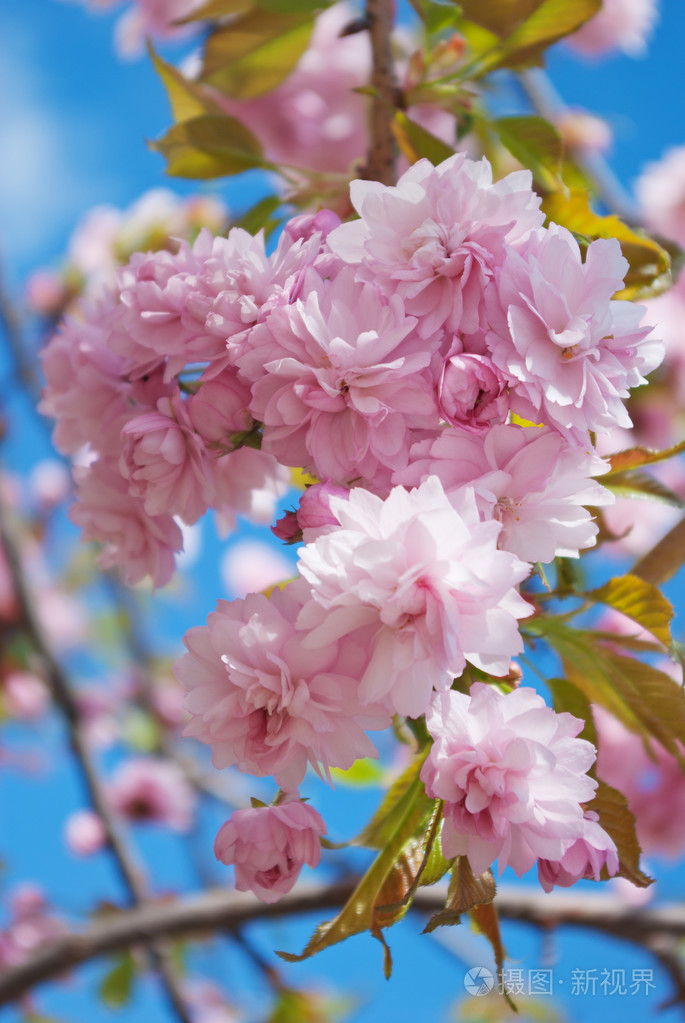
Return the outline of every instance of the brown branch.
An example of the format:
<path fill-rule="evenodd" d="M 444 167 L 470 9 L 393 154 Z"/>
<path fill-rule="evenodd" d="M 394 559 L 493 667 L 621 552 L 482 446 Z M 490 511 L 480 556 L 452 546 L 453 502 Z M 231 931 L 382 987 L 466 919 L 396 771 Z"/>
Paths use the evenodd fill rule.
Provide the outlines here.
<path fill-rule="evenodd" d="M 599 197 L 609 211 L 632 223 L 637 219 L 635 206 L 609 165 L 600 153 L 576 147 L 573 150 L 573 158 L 580 168 L 595 184 Z M 566 105 L 543 70 L 536 68 L 519 72 L 518 77 L 522 87 L 534 109 L 544 118 L 554 121 L 554 116 L 568 110 Z"/>
<path fill-rule="evenodd" d="M 100 919 L 82 931 L 66 935 L 42 948 L 28 961 L 5 971 L 0 978 L 0 1005 L 17 999 L 38 984 L 51 979 L 91 959 L 137 945 L 146 946 L 159 939 L 201 937 L 217 930 L 234 930 L 250 923 L 329 909 L 337 909 L 345 903 L 355 888 L 356 879 L 343 882 L 302 885 L 277 903 L 261 904 L 252 895 L 219 889 L 170 901 L 159 900 Z M 651 950 L 664 964 L 669 957 L 669 972 L 676 979 L 672 947 L 685 936 L 685 905 L 668 905 L 652 909 L 627 907 L 612 897 L 557 893 L 545 894 L 537 890 L 503 887 L 497 895 L 496 904 L 501 918 L 525 922 L 546 929 L 567 925 L 593 929 Z M 421 913 L 432 913 L 445 907 L 446 886 L 435 886 L 417 892 L 412 909 Z"/>
<path fill-rule="evenodd" d="M 31 642 L 34 653 L 40 663 L 41 671 L 51 690 L 54 701 L 64 718 L 77 767 L 81 775 L 92 807 L 102 821 L 107 844 L 112 854 L 125 889 L 134 904 L 140 906 L 145 903 L 146 893 L 143 877 L 113 817 L 87 743 L 78 706 L 71 689 L 70 682 L 53 652 L 37 613 L 25 576 L 19 551 L 19 545 L 13 534 L 3 502 L 0 499 L 0 539 L 10 571 L 15 595 L 20 609 L 21 625 Z M 160 976 L 168 1000 L 181 1023 L 191 1023 L 166 950 L 153 944 L 149 950 L 154 966 Z"/>
<path fill-rule="evenodd" d="M 371 84 L 375 92 L 371 102 L 370 125 L 370 145 L 365 176 L 386 185 L 394 185 L 396 181 L 396 166 L 397 148 L 392 126 L 398 90 L 394 72 L 394 64 L 391 49 L 392 15 L 393 5 L 392 0 L 367 0 L 366 14 L 372 51 L 372 67 Z"/>

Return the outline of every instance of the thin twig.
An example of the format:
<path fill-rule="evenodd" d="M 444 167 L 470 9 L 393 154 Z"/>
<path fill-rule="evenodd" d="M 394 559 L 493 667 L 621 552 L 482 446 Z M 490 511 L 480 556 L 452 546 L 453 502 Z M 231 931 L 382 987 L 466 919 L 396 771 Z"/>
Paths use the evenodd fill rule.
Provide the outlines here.
<path fill-rule="evenodd" d="M 111 851 L 125 889 L 134 905 L 143 906 L 147 897 L 143 877 L 132 853 L 115 823 L 90 752 L 83 728 L 79 709 L 66 674 L 54 654 L 38 616 L 25 576 L 16 540 L 4 505 L 0 499 L 0 539 L 10 571 L 23 627 L 41 664 L 42 672 L 51 690 L 55 704 L 61 712 L 66 724 L 70 743 L 92 807 L 102 821 L 107 844 Z M 169 1002 L 181 1023 L 191 1023 L 165 948 L 152 945 L 150 950 L 153 966 L 160 976 Z"/>
<path fill-rule="evenodd" d="M 392 126 L 398 90 L 394 72 L 394 65 L 391 48 L 391 36 L 393 20 L 393 0 L 367 0 L 366 14 L 372 51 L 372 69 L 371 84 L 375 92 L 371 102 L 370 129 L 370 143 L 366 173 L 367 178 L 389 186 L 396 183 L 396 166 L 397 148 Z"/>
<path fill-rule="evenodd" d="M 171 902 L 166 899 L 117 913 L 91 924 L 82 931 L 68 934 L 44 946 L 28 961 L 6 970 L 0 978 L 0 1005 L 15 1000 L 35 986 L 96 957 L 160 939 L 200 937 L 218 930 L 236 930 L 249 923 L 337 908 L 345 903 L 355 888 L 356 879 L 336 883 L 300 885 L 295 891 L 273 904 L 258 903 L 253 896 L 223 889 L 209 890 L 200 895 L 182 896 Z M 676 982 L 675 955 L 671 950 L 685 935 L 685 906 L 673 904 L 651 909 L 628 907 L 612 896 L 557 893 L 546 894 L 536 890 L 503 886 L 497 895 L 496 904 L 501 918 L 520 921 L 547 929 L 558 926 L 574 926 L 602 932 L 651 950 L 664 965 L 669 957 L 669 972 Z M 412 909 L 421 913 L 431 913 L 444 908 L 447 887 L 440 885 L 418 891 Z"/>
<path fill-rule="evenodd" d="M 581 169 L 595 184 L 599 197 L 609 211 L 632 223 L 637 220 L 637 211 L 633 202 L 607 162 L 600 153 L 576 146 L 573 150 L 573 158 Z M 525 93 L 534 109 L 542 116 L 553 122 L 556 115 L 566 112 L 568 108 L 543 69 L 533 68 L 519 72 L 518 78 Z"/>

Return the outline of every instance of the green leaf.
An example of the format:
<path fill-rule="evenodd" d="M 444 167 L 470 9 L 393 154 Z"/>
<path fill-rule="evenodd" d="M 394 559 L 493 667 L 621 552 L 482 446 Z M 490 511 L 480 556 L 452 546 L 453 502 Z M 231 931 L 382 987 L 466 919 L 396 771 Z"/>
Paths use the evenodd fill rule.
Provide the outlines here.
<path fill-rule="evenodd" d="M 685 562 L 685 518 L 675 525 L 663 539 L 656 544 L 654 548 L 641 557 L 632 568 L 632 574 L 655 585 L 660 585 L 672 577 Z"/>
<path fill-rule="evenodd" d="M 405 157 L 412 163 L 422 158 L 428 158 L 435 166 L 454 154 L 454 150 L 441 140 L 409 118 L 401 111 L 396 111 L 392 127 L 397 143 Z"/>
<path fill-rule="evenodd" d="M 253 10 L 238 18 L 228 26 L 217 29 L 207 40 L 201 79 L 219 89 L 228 96 L 241 99 L 255 98 L 271 91 L 290 74 L 307 48 L 313 26 L 312 14 L 270 13 L 267 17 L 262 10 Z"/>
<path fill-rule="evenodd" d="M 640 446 L 628 449 L 608 456 L 611 467 L 611 471 L 602 479 L 609 479 L 614 473 L 637 468 L 645 465 L 657 463 L 671 458 L 685 451 L 685 439 L 678 444 L 663 450 L 655 450 Z"/>
<path fill-rule="evenodd" d="M 584 596 L 596 603 L 606 604 L 630 618 L 655 636 L 667 649 L 672 641 L 670 625 L 674 615 L 673 607 L 657 587 L 633 574 L 613 578 L 601 588 L 590 591 Z"/>
<path fill-rule="evenodd" d="M 515 29 L 529 18 L 537 8 L 541 6 L 543 0 L 460 0 L 460 6 L 465 17 L 476 24 L 502 38 L 511 34 Z"/>
<path fill-rule="evenodd" d="M 367 757 L 355 761 L 351 768 L 344 770 L 336 768 L 331 768 L 331 774 L 336 782 L 350 787 L 365 788 L 372 786 L 377 786 L 382 782 L 385 772 L 376 760 Z"/>
<path fill-rule="evenodd" d="M 420 771 L 426 758 L 428 750 L 416 756 L 405 770 L 392 784 L 370 822 L 351 844 L 382 850 L 395 832 L 398 819 L 402 818 L 409 793 L 414 792 Z M 423 792 L 423 798 L 419 795 L 415 797 L 417 816 L 426 817 L 434 802 Z"/>
<path fill-rule="evenodd" d="M 635 830 L 635 819 L 628 807 L 626 798 L 619 792 L 600 780 L 595 797 L 587 808 L 598 814 L 600 824 L 613 840 L 616 845 L 620 864 L 618 874 L 638 887 L 647 887 L 654 882 L 640 869 L 640 849 Z"/>
<path fill-rule="evenodd" d="M 602 479 L 602 484 L 618 496 L 629 498 L 641 498 L 653 500 L 679 507 L 684 507 L 682 499 L 669 488 L 655 478 L 639 469 L 630 469 L 605 475 Z"/>
<path fill-rule="evenodd" d="M 215 178 L 239 173 L 252 168 L 270 166 L 263 158 L 260 145 L 254 136 L 240 121 L 226 116 L 204 115 L 173 125 L 161 139 L 150 144 L 151 148 L 163 154 L 167 161 L 167 173 L 174 176 L 202 179 Z"/>
<path fill-rule="evenodd" d="M 121 723 L 121 736 L 124 742 L 139 751 L 149 753 L 159 749 L 161 737 L 159 724 L 151 714 L 138 707 L 132 706 L 127 709 Z"/>
<path fill-rule="evenodd" d="M 461 914 L 471 911 L 476 905 L 491 903 L 496 893 L 496 885 L 491 870 L 475 877 L 466 857 L 460 856 L 455 860 L 444 909 L 433 915 L 428 922 L 423 933 L 430 933 L 440 926 L 452 926 L 460 923 Z"/>
<path fill-rule="evenodd" d="M 590 631 L 573 628 L 556 619 L 540 617 L 536 621 L 536 626 L 547 641 L 561 656 L 566 677 L 592 702 L 603 706 L 630 730 L 645 737 L 652 737 L 658 741 L 681 762 L 685 763 L 679 743 L 685 743 L 685 692 L 674 680 L 664 673 L 632 657 L 623 656 L 598 639 L 598 635 Z M 612 637 L 613 643 L 620 643 L 621 637 Z"/>
<path fill-rule="evenodd" d="M 258 9 L 273 13 L 309 14 L 314 15 L 328 8 L 331 5 L 321 0 L 256 0 L 255 4 Z"/>
<path fill-rule="evenodd" d="M 590 702 L 582 691 L 575 685 L 566 679 L 556 678 L 546 680 L 552 696 L 554 710 L 558 713 L 567 712 L 585 722 L 583 729 L 578 736 L 597 746 L 597 735 Z"/>
<path fill-rule="evenodd" d="M 233 15 L 244 13 L 254 6 L 252 0 L 209 0 L 182 18 L 177 20 L 174 24 L 184 24 L 202 20 L 215 21 Z"/>
<path fill-rule="evenodd" d="M 207 95 L 206 90 L 195 82 L 187 79 L 174 67 L 166 62 L 156 54 L 149 41 L 147 45 L 149 55 L 158 74 L 165 88 L 171 105 L 173 117 L 176 122 L 184 122 L 208 113 L 221 114 L 219 106 Z"/>
<path fill-rule="evenodd" d="M 358 884 L 347 903 L 334 919 L 319 926 L 301 954 L 297 955 L 279 951 L 278 955 L 287 961 L 301 961 L 353 935 L 373 928 L 375 907 L 384 885 L 407 843 L 413 837 L 425 816 L 425 806 L 427 799 L 423 785 L 416 771 L 412 782 L 406 789 L 402 800 L 392 814 L 392 828 L 387 821 L 384 830 L 387 840 L 378 856 Z"/>
<path fill-rule="evenodd" d="M 555 189 L 560 187 L 561 164 L 563 149 L 561 137 L 555 127 L 542 117 L 536 116 L 514 116 L 500 118 L 491 123 L 503 144 L 520 163 L 531 170 L 535 179 L 546 189 Z"/>
<path fill-rule="evenodd" d="M 587 239 L 615 238 L 619 241 L 623 254 L 630 265 L 623 290 L 617 294 L 618 298 L 634 298 L 657 286 L 662 279 L 670 280 L 670 257 L 667 251 L 641 231 L 627 226 L 615 215 L 602 216 L 592 211 L 586 191 L 573 189 L 567 195 L 552 193 L 543 200 L 541 207 L 550 220 Z"/>
<path fill-rule="evenodd" d="M 113 960 L 115 964 L 99 984 L 99 996 L 107 1007 L 115 1010 L 123 1008 L 130 1001 L 136 974 L 136 965 L 132 953 L 127 950 Z"/>
<path fill-rule="evenodd" d="M 255 234 L 269 223 L 272 216 L 283 204 L 283 200 L 281 196 L 273 195 L 269 195 L 259 201 L 245 212 L 239 219 L 234 222 L 234 226 L 241 228 L 251 234 Z"/>
<path fill-rule="evenodd" d="M 543 0 L 541 4 L 537 4 L 531 14 L 505 38 L 502 44 L 504 58 L 497 61 L 497 67 L 518 67 L 539 62 L 542 51 L 554 43 L 577 30 L 581 25 L 601 9 L 602 0 L 575 0 L 571 3 L 567 0 Z"/>
<path fill-rule="evenodd" d="M 415 8 L 423 21 L 430 36 L 445 32 L 447 30 L 454 30 L 460 15 L 460 10 L 457 3 L 447 2 L 436 2 L 436 0 L 419 0 Z"/>

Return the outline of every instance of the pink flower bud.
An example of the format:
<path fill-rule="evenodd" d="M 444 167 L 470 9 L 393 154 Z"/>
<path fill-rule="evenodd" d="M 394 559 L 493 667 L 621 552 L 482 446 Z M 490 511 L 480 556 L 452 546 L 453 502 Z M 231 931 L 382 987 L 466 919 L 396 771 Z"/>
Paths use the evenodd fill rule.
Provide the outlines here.
<path fill-rule="evenodd" d="M 320 232 L 324 238 L 334 229 L 341 224 L 341 219 L 334 211 L 323 209 L 314 214 L 303 214 L 290 219 L 285 226 L 284 231 L 293 241 L 310 239 L 315 233 Z"/>
<path fill-rule="evenodd" d="M 236 887 L 239 891 L 251 891 L 264 903 L 274 903 L 292 889 L 304 864 L 315 867 L 320 860 L 320 836 L 326 832 L 325 823 L 317 811 L 296 797 L 280 805 L 237 810 L 218 832 L 214 847 L 216 857 L 222 862 L 235 867 Z"/>
<path fill-rule="evenodd" d="M 279 539 L 287 543 L 299 542 L 302 538 L 302 532 L 299 524 L 297 512 L 290 510 L 283 515 L 271 529 L 272 533 Z"/>
<path fill-rule="evenodd" d="M 327 531 L 325 527 L 339 525 L 338 520 L 330 509 L 330 497 L 338 497 L 346 501 L 349 497 L 349 490 L 328 480 L 312 485 L 305 490 L 301 497 L 297 515 L 297 520 L 301 529 L 311 531 L 307 542 Z"/>
<path fill-rule="evenodd" d="M 438 386 L 438 403 L 441 415 L 450 424 L 470 432 L 481 432 L 506 419 L 509 405 L 505 382 L 501 374 L 488 357 L 474 354 L 463 353 L 455 355 L 445 361 Z"/>

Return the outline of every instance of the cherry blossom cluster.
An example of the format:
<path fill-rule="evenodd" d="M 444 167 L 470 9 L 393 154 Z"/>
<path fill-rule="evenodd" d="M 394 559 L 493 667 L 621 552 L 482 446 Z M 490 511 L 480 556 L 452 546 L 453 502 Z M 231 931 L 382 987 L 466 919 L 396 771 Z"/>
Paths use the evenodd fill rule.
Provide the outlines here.
<path fill-rule="evenodd" d="M 170 579 L 183 523 L 195 523 L 211 506 L 226 520 L 241 512 L 268 521 L 294 467 L 317 478 L 274 531 L 285 540 L 301 541 L 298 578 L 272 592 L 219 603 L 205 626 L 190 629 L 176 673 L 187 691 L 188 731 L 211 748 L 214 765 L 274 779 L 284 794 L 274 806 L 238 812 L 217 837 L 217 856 L 236 865 L 239 884 L 270 900 L 291 888 L 303 863 L 316 864 L 323 821 L 297 797 L 308 766 L 323 778 L 377 752 L 368 733 L 389 727 L 394 715 L 426 719 L 433 744 L 421 774 L 429 796 L 445 801 L 444 856 L 464 855 L 479 874 L 497 860 L 522 874 L 536 863 L 545 888 L 618 869 L 615 846 L 584 804 L 592 800 L 594 748 L 578 737 L 582 721 L 550 710 L 532 689 L 477 684 L 467 696 L 450 688 L 468 665 L 505 681 L 523 645 L 518 623 L 534 610 L 518 590 L 534 566 L 594 545 L 597 528 L 589 509 L 612 500 L 595 478 L 609 467 L 596 453 L 592 436 L 631 425 L 623 400 L 661 360 L 661 347 L 641 324 L 642 309 L 615 299 L 628 269 L 617 240 L 594 240 L 583 253 L 572 233 L 544 219 L 527 170 L 493 183 L 490 165 L 457 154 L 437 167 L 420 160 L 391 188 L 371 181 L 353 181 L 350 198 L 359 218 L 344 224 L 330 210 L 291 219 L 271 255 L 262 240 L 236 228 L 216 239 L 207 231 L 172 252 L 138 253 L 118 273 L 117 288 L 69 316 L 42 358 L 47 380 L 43 410 L 55 417 L 57 446 L 70 455 L 86 445 L 73 520 L 102 544 L 101 563 L 122 566 L 131 583 L 149 574 L 158 586 Z"/>

